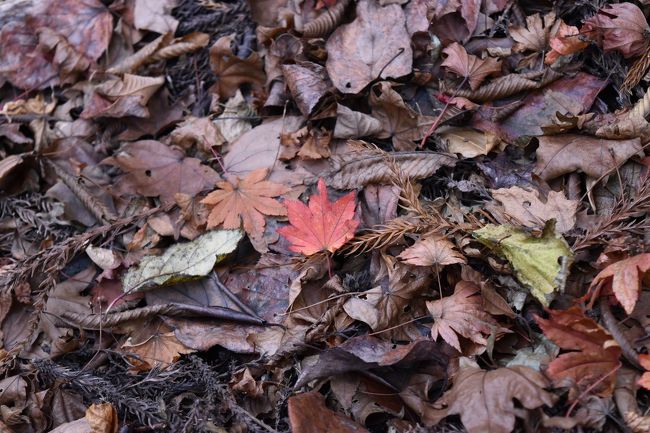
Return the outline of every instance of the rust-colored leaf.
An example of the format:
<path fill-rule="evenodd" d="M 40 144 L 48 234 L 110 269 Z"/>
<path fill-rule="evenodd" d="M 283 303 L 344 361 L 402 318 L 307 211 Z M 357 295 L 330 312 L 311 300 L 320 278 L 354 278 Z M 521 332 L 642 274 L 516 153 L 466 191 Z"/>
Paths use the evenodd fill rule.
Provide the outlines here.
<path fill-rule="evenodd" d="M 277 230 L 291 243 L 291 250 L 309 256 L 322 251 L 334 252 L 353 237 L 359 222 L 355 217 L 355 193 L 351 192 L 333 203 L 329 201 L 325 183 L 321 177 L 318 182 L 318 194 L 310 197 L 309 207 L 296 200 L 286 200 L 289 221 L 291 225 Z"/>
<path fill-rule="evenodd" d="M 306 393 L 300 394 L 290 397 L 288 401 L 288 410 L 291 429 L 294 433 L 370 433 L 365 428 L 348 418 L 327 408 L 325 404 L 325 398 L 317 392 L 314 391 Z"/>
<path fill-rule="evenodd" d="M 616 298 L 623 307 L 628 315 L 632 313 L 639 297 L 641 289 L 641 284 L 650 285 L 650 253 L 644 253 L 610 264 L 595 277 L 591 284 L 592 288 L 605 284 L 611 285 L 611 288 Z"/>
<path fill-rule="evenodd" d="M 476 56 L 467 53 L 464 47 L 457 43 L 453 43 L 443 50 L 447 56 L 441 65 L 446 67 L 451 71 L 468 81 L 472 90 L 476 90 L 487 76 L 501 73 L 501 61 L 491 58 L 481 59 Z"/>
<path fill-rule="evenodd" d="M 650 355 L 645 354 L 641 354 L 639 357 L 639 361 L 641 365 L 646 371 L 641 377 L 637 383 L 645 389 L 650 390 Z"/>

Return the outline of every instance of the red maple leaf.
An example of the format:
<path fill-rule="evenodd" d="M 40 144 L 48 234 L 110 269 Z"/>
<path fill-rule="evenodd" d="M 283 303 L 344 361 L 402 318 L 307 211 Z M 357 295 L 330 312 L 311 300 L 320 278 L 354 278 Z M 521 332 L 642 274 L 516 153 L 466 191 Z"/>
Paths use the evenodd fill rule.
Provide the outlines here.
<path fill-rule="evenodd" d="M 277 231 L 291 243 L 290 250 L 309 256 L 322 251 L 334 252 L 354 236 L 354 232 L 359 223 L 355 218 L 355 193 L 351 192 L 333 203 L 328 200 L 326 184 L 321 177 L 318 182 L 318 194 L 310 197 L 309 207 L 297 200 L 284 200 L 287 208 L 290 225 L 279 229 Z"/>

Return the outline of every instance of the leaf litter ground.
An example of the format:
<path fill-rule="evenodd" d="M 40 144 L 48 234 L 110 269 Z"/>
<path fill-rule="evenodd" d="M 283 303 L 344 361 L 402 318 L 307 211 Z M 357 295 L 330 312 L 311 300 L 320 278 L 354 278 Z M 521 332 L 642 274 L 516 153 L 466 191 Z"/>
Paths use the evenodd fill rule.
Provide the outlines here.
<path fill-rule="evenodd" d="M 650 249 L 648 245 L 650 106 L 648 2 L 571 2 L 384 0 L 185 0 L 49 1 L 20 3 L 25 13 L 13 14 L 0 7 L 0 367 L 0 431 L 7 432 L 448 432 L 650 432 Z"/>

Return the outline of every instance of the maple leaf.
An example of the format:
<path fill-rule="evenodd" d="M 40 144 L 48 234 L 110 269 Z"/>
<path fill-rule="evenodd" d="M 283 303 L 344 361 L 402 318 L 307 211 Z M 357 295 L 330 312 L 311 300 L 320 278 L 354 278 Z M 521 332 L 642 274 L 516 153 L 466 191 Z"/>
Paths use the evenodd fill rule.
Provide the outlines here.
<path fill-rule="evenodd" d="M 446 239 L 436 235 L 420 238 L 415 244 L 403 251 L 398 257 L 405 263 L 418 266 L 430 266 L 437 265 L 444 266 L 459 263 L 466 263 L 465 259 L 460 253 L 456 251 L 453 243 Z"/>
<path fill-rule="evenodd" d="M 588 42 L 584 41 L 580 39 L 580 33 L 578 27 L 570 26 L 560 20 L 559 28 L 555 36 L 550 41 L 550 45 L 552 49 L 545 57 L 545 64 L 553 64 L 559 57 L 575 53 L 582 50 L 588 46 Z"/>
<path fill-rule="evenodd" d="M 309 256 L 322 251 L 334 252 L 353 237 L 359 222 L 355 217 L 355 192 L 351 192 L 335 202 L 328 201 L 327 189 L 324 181 L 321 177 L 318 182 L 318 188 L 319 194 L 311 196 L 308 207 L 298 200 L 286 200 L 289 221 L 291 225 L 277 230 L 291 243 L 290 250 Z"/>
<path fill-rule="evenodd" d="M 425 423 L 428 425 L 436 422 L 428 422 L 426 418 L 439 420 L 448 415 L 459 414 L 462 422 L 469 433 L 510 433 L 515 427 L 515 416 L 518 412 L 512 400 L 517 399 L 521 405 L 528 409 L 533 409 L 543 405 L 552 406 L 556 397 L 543 389 L 548 386 L 547 379 L 539 372 L 528 367 L 520 366 L 512 366 L 489 371 L 482 370 L 476 367 L 469 367 L 461 368 L 454 381 L 453 388 L 445 393 L 436 403 L 448 406 L 441 411 L 431 410 L 432 415 L 425 413 Z"/>
<path fill-rule="evenodd" d="M 577 306 L 564 311 L 548 310 L 550 318 L 546 320 L 536 315 L 536 320 L 546 336 L 563 349 L 571 352 L 562 354 L 548 365 L 547 372 L 556 386 L 563 386 L 567 380 L 575 384 L 582 390 L 592 387 L 594 392 L 602 396 L 610 396 L 613 389 L 615 380 L 614 371 L 621 365 L 619 360 L 621 349 L 611 335 L 590 318 L 586 317 Z"/>
<path fill-rule="evenodd" d="M 638 384 L 646 389 L 650 390 L 650 355 L 645 354 L 641 354 L 639 357 L 639 362 L 646 371 L 637 382 Z"/>
<path fill-rule="evenodd" d="M 501 62 L 495 59 L 489 57 L 483 60 L 476 56 L 467 53 L 464 47 L 457 43 L 452 43 L 442 51 L 447 56 L 442 65 L 467 80 L 472 90 L 476 90 L 484 79 L 489 75 L 495 74 L 501 72 Z"/>
<path fill-rule="evenodd" d="M 555 13 L 552 12 L 542 17 L 538 14 L 530 15 L 526 17 L 526 27 L 514 27 L 510 29 L 510 34 L 515 43 L 513 47 L 514 52 L 521 52 L 528 51 L 541 52 L 546 49 L 546 43 L 550 34 L 554 33 Z"/>
<path fill-rule="evenodd" d="M 650 253 L 643 253 L 614 263 L 608 266 L 597 275 L 591 283 L 591 287 L 595 288 L 603 284 L 609 284 L 611 278 L 611 288 L 616 298 L 624 308 L 627 314 L 631 314 L 639 297 L 641 282 L 644 282 L 647 286 L 650 282 Z"/>
<path fill-rule="evenodd" d="M 493 332 L 500 329 L 494 319 L 484 310 L 482 297 L 474 294 L 480 291 L 479 287 L 473 283 L 466 281 L 461 281 L 456 284 L 454 294 L 436 301 L 426 302 L 429 312 L 435 321 L 431 328 L 431 336 L 435 341 L 439 335 L 449 344 L 460 352 L 462 352 L 457 334 L 469 339 L 478 344 L 485 346 L 488 342 L 484 335 L 489 335 Z"/>
<path fill-rule="evenodd" d="M 243 225 L 244 231 L 255 239 L 262 239 L 266 223 L 264 215 L 270 215 L 279 216 L 286 215 L 286 210 L 284 206 L 273 198 L 288 192 L 288 188 L 283 185 L 264 180 L 268 173 L 268 169 L 264 168 L 252 171 L 243 179 L 233 176 L 227 181 L 217 182 L 218 189 L 208 194 L 201 202 L 211 208 L 207 221 L 207 229 L 221 225 L 227 229 L 239 228 Z"/>

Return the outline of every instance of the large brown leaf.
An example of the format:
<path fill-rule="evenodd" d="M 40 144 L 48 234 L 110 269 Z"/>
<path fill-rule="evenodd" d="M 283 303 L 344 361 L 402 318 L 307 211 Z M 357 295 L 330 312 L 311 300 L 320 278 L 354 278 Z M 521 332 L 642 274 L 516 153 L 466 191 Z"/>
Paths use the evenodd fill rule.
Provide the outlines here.
<path fill-rule="evenodd" d="M 202 191 L 213 187 L 220 178 L 217 172 L 206 165 L 202 165 L 199 159 L 185 157 L 180 151 L 154 140 L 145 140 L 125 144 L 116 155 L 105 159 L 103 163 L 119 167 L 126 173 L 117 180 L 117 189 L 124 193 L 135 193 L 150 197 L 160 196 L 164 202 L 174 202 L 174 194 L 181 193 L 193 196 Z"/>
<path fill-rule="evenodd" d="M 514 398 L 527 409 L 533 409 L 543 405 L 552 406 L 556 397 L 543 389 L 550 385 L 542 374 L 530 368 L 521 366 L 515 366 L 488 371 L 473 367 L 462 368 L 456 376 L 452 389 L 448 391 L 436 402 L 448 406 L 443 410 L 424 414 L 425 423 L 434 424 L 444 416 L 459 414 L 462 422 L 469 433 L 509 433 L 515 428 L 515 417 L 519 412 L 513 402 Z"/>
<path fill-rule="evenodd" d="M 430 235 L 420 239 L 413 245 L 403 251 L 398 257 L 405 263 L 417 266 L 445 266 L 457 263 L 466 263 L 465 258 L 456 250 L 453 243 L 441 236 Z"/>
<path fill-rule="evenodd" d="M 88 85 L 88 96 L 81 117 L 87 119 L 102 117 L 122 117 L 129 116 L 149 118 L 148 102 L 164 83 L 164 77 L 149 77 L 126 74 L 121 78 L 113 77 L 94 87 Z"/>
<path fill-rule="evenodd" d="M 412 52 L 409 35 L 406 29 L 404 12 L 400 6 L 394 4 L 382 7 L 374 1 L 362 0 L 357 4 L 357 18 L 352 23 L 338 27 L 328 40 L 326 45 L 328 56 L 326 67 L 334 86 L 343 93 L 358 93 L 371 82 L 377 79 L 391 77 L 396 78 L 409 74 L 412 68 Z"/>

